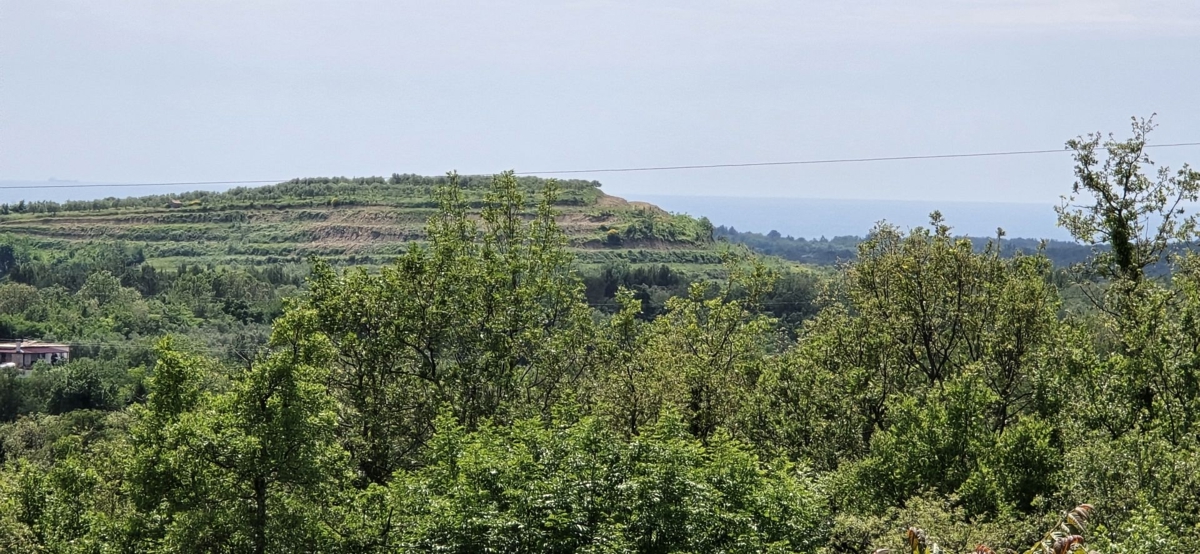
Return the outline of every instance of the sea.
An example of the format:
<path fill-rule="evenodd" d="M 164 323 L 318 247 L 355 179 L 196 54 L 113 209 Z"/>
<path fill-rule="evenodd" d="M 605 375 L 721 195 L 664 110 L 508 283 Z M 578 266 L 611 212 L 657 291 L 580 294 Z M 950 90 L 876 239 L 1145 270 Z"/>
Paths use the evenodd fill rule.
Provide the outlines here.
<path fill-rule="evenodd" d="M 747 197 L 701 196 L 634 195 L 625 194 L 625 199 L 649 202 L 671 212 L 707 217 L 714 225 L 730 226 L 739 231 L 766 233 L 774 230 L 785 236 L 809 238 L 848 236 L 863 236 L 878 223 L 886 221 L 903 229 L 929 225 L 930 215 L 935 210 L 940 212 L 954 234 L 979 237 L 993 237 L 1001 228 L 1009 238 L 1070 240 L 1069 234 L 1057 225 L 1057 218 L 1053 204 L 1018 203 L 913 201 Z"/>

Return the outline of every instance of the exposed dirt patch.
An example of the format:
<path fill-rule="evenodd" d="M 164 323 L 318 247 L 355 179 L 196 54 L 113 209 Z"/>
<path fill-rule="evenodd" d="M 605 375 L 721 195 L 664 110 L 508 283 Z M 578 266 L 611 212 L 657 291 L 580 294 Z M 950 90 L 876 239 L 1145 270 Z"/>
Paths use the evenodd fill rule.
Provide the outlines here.
<path fill-rule="evenodd" d="M 618 197 L 604 194 L 596 201 L 596 207 L 603 208 L 613 208 L 636 209 L 649 210 L 656 213 L 667 214 L 665 210 L 651 203 L 639 201 L 631 201 Z"/>
<path fill-rule="evenodd" d="M 631 202 L 628 202 L 628 206 L 632 208 L 650 211 L 657 214 L 668 215 L 667 211 L 651 203 L 639 201 L 635 201 Z"/>
<path fill-rule="evenodd" d="M 626 200 L 622 198 L 601 193 L 601 194 L 596 203 L 596 207 L 627 207 L 630 203 Z"/>

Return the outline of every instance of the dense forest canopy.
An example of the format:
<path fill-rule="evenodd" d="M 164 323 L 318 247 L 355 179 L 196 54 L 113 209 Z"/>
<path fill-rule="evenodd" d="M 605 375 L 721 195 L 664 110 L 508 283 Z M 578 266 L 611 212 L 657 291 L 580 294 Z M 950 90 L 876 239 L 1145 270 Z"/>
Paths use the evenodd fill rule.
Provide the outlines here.
<path fill-rule="evenodd" d="M 740 231 L 736 228 L 719 225 L 714 230 L 714 236 L 732 243 L 745 245 L 755 251 L 767 255 L 812 265 L 833 265 L 852 260 L 857 256 L 858 246 L 867 238 L 859 236 L 839 236 L 831 238 L 808 239 L 786 236 L 774 230 L 763 233 L 748 231 Z M 998 248 L 1002 256 L 1012 256 L 1018 254 L 1032 255 L 1038 253 L 1044 254 L 1055 266 L 1068 267 L 1087 261 L 1092 253 L 1091 247 L 1075 242 L 1023 238 L 963 237 L 970 240 L 977 250 L 983 250 L 989 247 Z M 1168 269 L 1162 266 L 1160 273 Z"/>
<path fill-rule="evenodd" d="M 571 201 L 553 181 L 529 187 L 510 173 L 481 182 L 452 176 L 430 183 L 431 212 L 421 236 L 386 265 L 360 266 L 320 259 L 301 265 L 193 265 L 158 268 L 129 243 L 94 244 L 52 254 L 26 238 L 0 244 L 0 335 L 72 341 L 70 363 L 3 370 L 0 381 L 0 552 L 813 552 L 1186 552 L 1200 549 L 1200 265 L 1193 251 L 1195 220 L 1177 207 L 1196 198 L 1200 174 L 1191 169 L 1152 171 L 1143 150 L 1151 124 L 1137 120 L 1129 141 L 1090 136 L 1073 141 L 1077 180 L 1059 218 L 1090 253 L 1070 271 L 1057 270 L 1043 248 L 1013 253 L 1002 243 L 961 239 L 936 212 L 927 227 L 904 231 L 883 223 L 853 245 L 854 258 L 830 270 L 800 270 L 736 249 L 713 250 L 724 268 L 718 273 L 690 273 L 670 264 L 631 265 L 626 259 L 582 266 L 559 214 Z"/>

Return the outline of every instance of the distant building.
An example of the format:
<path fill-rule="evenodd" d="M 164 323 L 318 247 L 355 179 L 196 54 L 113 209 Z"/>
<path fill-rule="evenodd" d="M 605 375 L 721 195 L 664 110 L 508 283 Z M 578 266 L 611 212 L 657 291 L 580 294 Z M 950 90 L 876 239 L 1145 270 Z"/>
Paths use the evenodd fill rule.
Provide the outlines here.
<path fill-rule="evenodd" d="M 176 199 L 170 199 L 169 198 L 167 207 L 170 208 L 179 208 L 183 205 L 181 201 Z"/>
<path fill-rule="evenodd" d="M 24 370 L 31 368 L 37 361 L 44 361 L 52 365 L 69 362 L 70 348 L 67 344 L 47 343 L 35 341 L 21 341 L 0 343 L 0 366 L 15 367 Z"/>

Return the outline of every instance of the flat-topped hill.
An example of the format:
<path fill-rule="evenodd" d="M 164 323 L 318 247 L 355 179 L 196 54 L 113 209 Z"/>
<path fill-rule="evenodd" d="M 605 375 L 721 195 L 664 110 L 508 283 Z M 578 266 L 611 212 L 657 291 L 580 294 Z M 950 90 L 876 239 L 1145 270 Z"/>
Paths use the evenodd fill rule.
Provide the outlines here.
<path fill-rule="evenodd" d="M 71 247 L 92 242 L 119 241 L 143 250 L 146 260 L 158 266 L 180 263 L 253 264 L 299 262 L 314 254 L 340 263 L 381 264 L 402 251 L 405 243 L 423 240 L 425 222 L 437 209 L 436 189 L 448 178 L 398 174 L 390 177 L 297 179 L 273 185 L 216 192 L 199 191 L 177 194 L 88 201 L 19 203 L 0 206 L 0 233 L 31 241 L 41 248 Z M 595 181 L 569 180 L 557 181 L 561 191 L 557 203 L 558 221 L 583 264 L 619 259 L 637 263 L 718 264 L 720 258 L 713 245 L 712 224 L 683 215 L 672 215 L 650 204 L 628 201 L 603 193 Z M 492 178 L 488 176 L 459 176 L 464 201 L 474 210 L 481 206 Z M 534 177 L 518 177 L 531 213 L 546 180 Z"/>

